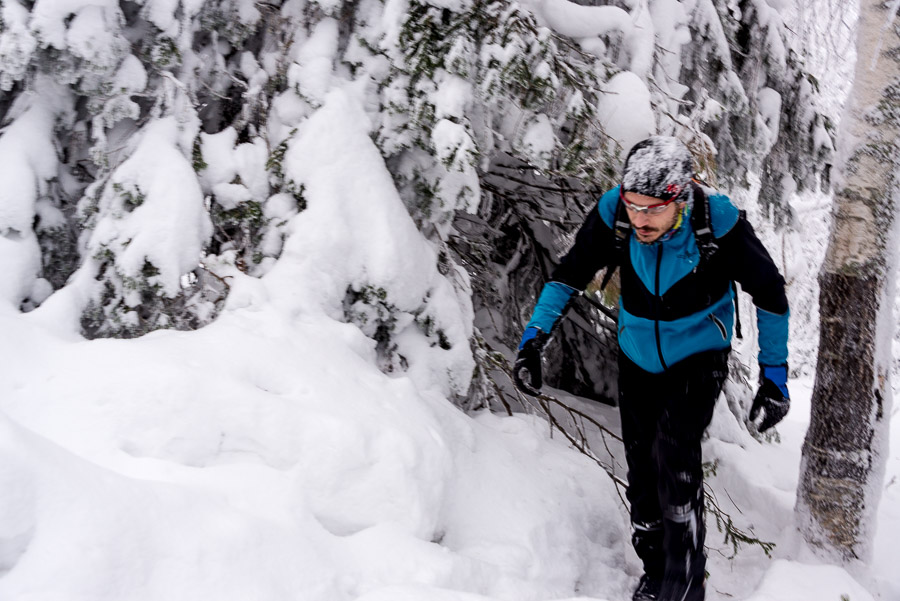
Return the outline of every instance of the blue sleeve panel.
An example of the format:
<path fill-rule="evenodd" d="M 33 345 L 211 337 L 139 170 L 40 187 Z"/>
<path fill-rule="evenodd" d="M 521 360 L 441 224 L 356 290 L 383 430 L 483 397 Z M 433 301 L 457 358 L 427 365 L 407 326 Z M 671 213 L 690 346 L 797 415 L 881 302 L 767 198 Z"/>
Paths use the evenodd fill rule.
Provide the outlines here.
<path fill-rule="evenodd" d="M 773 366 L 787 364 L 788 350 L 789 310 L 781 315 L 768 312 L 757 307 L 757 314 L 759 350 L 758 359 L 759 364 Z"/>
<path fill-rule="evenodd" d="M 525 345 L 528 341 L 536 337 L 539 332 L 537 328 L 533 327 L 529 327 L 524 330 L 518 349 L 521 350 Z"/>
<path fill-rule="evenodd" d="M 552 281 L 544 285 L 543 289 L 526 328 L 536 328 L 549 334 L 559 319 L 572 296 L 578 293 L 576 289 L 560 282 Z"/>
<path fill-rule="evenodd" d="M 710 226 L 713 232 L 714 238 L 720 238 L 729 232 L 736 224 L 740 215 L 740 211 L 731 201 L 728 197 L 720 193 L 707 190 L 708 194 L 708 202 L 710 214 Z"/>
<path fill-rule="evenodd" d="M 618 206 L 620 193 L 619 192 L 620 187 L 616 186 L 602 195 L 598 203 L 598 211 L 605 225 L 613 231 L 615 228 L 615 217 Z"/>

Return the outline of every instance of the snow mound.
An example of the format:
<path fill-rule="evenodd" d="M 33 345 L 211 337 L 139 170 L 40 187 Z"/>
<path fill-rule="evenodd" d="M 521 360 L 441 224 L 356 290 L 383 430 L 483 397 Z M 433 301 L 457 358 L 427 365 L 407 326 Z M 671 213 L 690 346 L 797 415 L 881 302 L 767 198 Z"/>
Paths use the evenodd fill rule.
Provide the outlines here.
<path fill-rule="evenodd" d="M 635 73 L 624 71 L 613 76 L 604 87 L 604 93 L 598 107 L 598 117 L 603 126 L 604 131 L 612 138 L 627 152 L 632 146 L 656 132 L 656 120 L 650 102 L 650 93 L 645 83 Z"/>
<path fill-rule="evenodd" d="M 846 598 L 856 601 L 874 601 L 873 596 L 844 570 L 836 566 L 824 565 L 809 565 L 783 560 L 776 560 L 766 574 L 759 588 L 747 601 L 774 601 L 784 599 L 795 601 L 821 601 L 825 599 L 839 599 Z"/>
<path fill-rule="evenodd" d="M 333 91 L 289 141 L 284 172 L 305 200 L 307 208 L 291 218 L 281 260 L 262 278 L 222 270 L 231 287 L 227 307 L 216 321 L 197 332 L 157 331 L 134 340 L 84 340 L 55 325 L 45 307 L 26 315 L 0 308 L 0 362 L 9 376 L 0 380 L 0 599 L 85 599 L 100 601 L 216 598 L 226 600 L 302 598 L 341 601 L 361 598 L 508 599 L 539 601 L 569 597 L 582 589 L 619 599 L 633 586 L 626 569 L 627 519 L 612 479 L 534 416 L 464 415 L 446 397 L 466 387 L 473 362 L 467 341 L 471 320 L 465 274 L 439 270 L 438 251 L 417 232 L 368 133 L 370 122 L 352 94 Z M 398 317 L 392 339 L 410 362 L 405 370 L 383 373 L 366 325 L 347 319 L 347 290 L 365 287 L 381 290 Z M 203 143 L 226 162 L 203 185 L 216 186 L 240 170 L 242 163 L 230 132 Z M 166 182 L 147 182 L 126 163 L 118 169 L 122 178 L 155 195 Z M 175 152 L 172 127 L 161 121 L 146 137 Z M 420 323 L 426 317 L 444 333 L 446 344 L 436 345 Z M 200 191 L 183 189 L 190 206 Z"/>

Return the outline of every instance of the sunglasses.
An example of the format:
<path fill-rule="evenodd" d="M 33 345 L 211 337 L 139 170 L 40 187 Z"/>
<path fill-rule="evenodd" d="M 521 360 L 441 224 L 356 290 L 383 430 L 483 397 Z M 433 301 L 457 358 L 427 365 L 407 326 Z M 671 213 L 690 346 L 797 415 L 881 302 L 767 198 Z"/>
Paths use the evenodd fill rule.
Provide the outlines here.
<path fill-rule="evenodd" d="M 670 184 L 665 191 L 671 195 L 669 199 L 663 202 L 646 206 L 637 205 L 627 200 L 622 191 L 620 186 L 619 191 L 620 199 L 628 210 L 637 213 L 641 213 L 646 212 L 647 214 L 654 215 L 660 214 L 665 211 L 667 207 L 681 195 L 682 187 L 674 184 Z"/>

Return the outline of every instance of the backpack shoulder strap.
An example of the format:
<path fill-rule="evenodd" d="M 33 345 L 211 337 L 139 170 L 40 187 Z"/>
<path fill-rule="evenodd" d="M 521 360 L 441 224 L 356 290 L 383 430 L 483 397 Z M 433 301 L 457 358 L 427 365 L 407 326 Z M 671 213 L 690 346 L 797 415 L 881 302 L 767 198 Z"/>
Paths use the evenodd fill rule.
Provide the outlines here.
<path fill-rule="evenodd" d="M 627 251 L 629 235 L 631 231 L 632 227 L 624 204 L 620 198 L 617 204 L 614 225 L 614 249 L 613 256 L 607 267 L 607 269 L 602 281 L 600 289 L 604 290 L 612 277 L 616 270 L 621 264 Z"/>
<path fill-rule="evenodd" d="M 693 202 L 693 207 L 690 218 L 691 226 L 694 233 L 696 243 L 700 254 L 701 262 L 707 261 L 715 252 L 718 248 L 711 226 L 711 222 L 708 198 L 702 187 L 695 182 L 692 182 Z"/>
<path fill-rule="evenodd" d="M 701 186 L 694 182 L 692 183 L 694 199 L 694 204 L 691 216 L 691 223 L 700 255 L 701 263 L 709 260 L 718 248 L 711 226 L 709 203 L 706 195 Z M 738 339 L 743 339 L 739 305 L 738 290 L 736 282 L 732 281 L 731 285 L 733 292 L 735 315 L 735 334 Z M 746 212 L 740 211 L 740 218 L 746 218 Z"/>

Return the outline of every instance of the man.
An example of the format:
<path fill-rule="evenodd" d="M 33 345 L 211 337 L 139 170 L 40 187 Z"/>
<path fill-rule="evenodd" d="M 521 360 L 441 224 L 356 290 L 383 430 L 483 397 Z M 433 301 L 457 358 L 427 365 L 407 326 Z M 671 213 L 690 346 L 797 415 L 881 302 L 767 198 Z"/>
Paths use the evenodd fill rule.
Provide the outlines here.
<path fill-rule="evenodd" d="M 544 287 L 522 338 L 514 370 L 515 385 L 528 394 L 537 395 L 541 385 L 541 353 L 568 304 L 587 286 L 600 268 L 620 268 L 621 290 L 618 323 L 619 365 L 619 403 L 628 469 L 628 497 L 634 531 L 632 541 L 645 569 L 632 600 L 703 601 L 705 569 L 701 440 L 726 377 L 734 317 L 735 280 L 751 295 L 758 314 L 760 386 L 750 412 L 751 421 L 763 414 L 758 430 L 768 430 L 788 412 L 787 367 L 788 306 L 782 276 L 741 212 L 725 196 L 692 182 L 692 159 L 686 147 L 675 138 L 655 136 L 636 144 L 625 161 L 622 184 L 603 195 L 576 235 L 575 243 Z"/>

